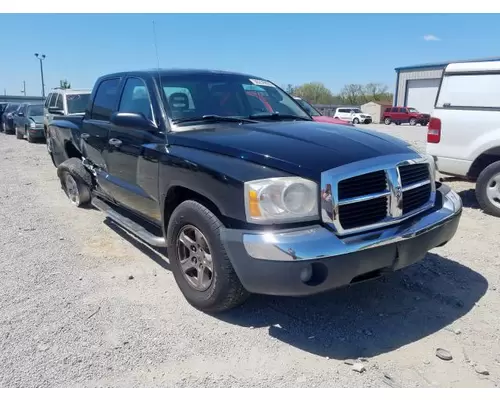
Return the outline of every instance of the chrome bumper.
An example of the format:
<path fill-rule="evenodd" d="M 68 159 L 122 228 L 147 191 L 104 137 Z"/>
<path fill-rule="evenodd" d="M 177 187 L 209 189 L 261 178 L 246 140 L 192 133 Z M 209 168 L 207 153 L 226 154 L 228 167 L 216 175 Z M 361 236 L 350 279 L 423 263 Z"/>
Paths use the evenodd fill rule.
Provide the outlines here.
<path fill-rule="evenodd" d="M 441 185 L 438 190 L 442 196 L 442 206 L 433 208 L 395 226 L 384 227 L 378 230 L 346 237 L 339 237 L 329 230 L 319 225 L 293 230 L 261 232 L 247 232 L 243 234 L 243 245 L 248 255 L 253 259 L 275 261 L 295 261 L 314 260 L 343 255 L 407 240 L 414 238 L 431 231 L 444 225 L 462 212 L 462 202 L 460 197 L 445 185 Z"/>

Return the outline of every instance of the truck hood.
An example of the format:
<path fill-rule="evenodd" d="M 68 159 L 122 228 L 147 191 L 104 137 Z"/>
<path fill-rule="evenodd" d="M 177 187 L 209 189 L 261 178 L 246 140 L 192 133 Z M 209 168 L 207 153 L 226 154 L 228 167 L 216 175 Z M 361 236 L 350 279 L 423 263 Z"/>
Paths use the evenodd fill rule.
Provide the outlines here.
<path fill-rule="evenodd" d="M 416 155 L 406 142 L 388 135 L 351 126 L 347 126 L 304 121 L 298 122 L 283 122 L 237 125 L 216 125 L 212 128 L 174 134 L 169 144 L 199 149 L 244 159 L 255 163 L 284 171 L 291 174 L 307 176 L 318 181 L 321 172 L 339 166 L 362 160 L 385 155 L 410 153 Z"/>

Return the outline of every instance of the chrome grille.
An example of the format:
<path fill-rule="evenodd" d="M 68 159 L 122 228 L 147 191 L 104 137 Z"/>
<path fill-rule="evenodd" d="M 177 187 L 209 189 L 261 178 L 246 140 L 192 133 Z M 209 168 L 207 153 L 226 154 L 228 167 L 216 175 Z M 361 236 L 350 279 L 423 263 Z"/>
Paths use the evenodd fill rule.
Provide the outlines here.
<path fill-rule="evenodd" d="M 321 181 L 323 202 L 322 207 L 322 219 L 341 235 L 365 231 L 396 223 L 419 213 L 433 206 L 435 199 L 435 183 L 431 177 L 431 167 L 427 158 L 407 159 L 409 153 L 366 160 L 336 168 L 322 173 Z"/>
<path fill-rule="evenodd" d="M 404 187 L 420 182 L 424 181 L 429 179 L 430 175 L 429 174 L 429 169 L 428 164 L 412 164 L 399 167 L 399 171 L 401 179 L 401 183 L 403 187 Z"/>
<path fill-rule="evenodd" d="M 404 192 L 403 195 L 403 215 L 410 213 L 426 204 L 430 197 L 431 193 L 431 187 L 430 183 L 417 187 Z"/>
<path fill-rule="evenodd" d="M 388 189 L 386 175 L 384 171 L 376 171 L 374 172 L 358 176 L 340 181 L 338 185 L 339 200 L 343 200 L 347 199 L 385 191 Z"/>
<path fill-rule="evenodd" d="M 342 205 L 339 208 L 339 219 L 340 223 L 344 229 L 351 229 L 363 226 L 377 223 L 385 219 L 387 215 L 388 197 L 382 197 L 360 202 Z"/>

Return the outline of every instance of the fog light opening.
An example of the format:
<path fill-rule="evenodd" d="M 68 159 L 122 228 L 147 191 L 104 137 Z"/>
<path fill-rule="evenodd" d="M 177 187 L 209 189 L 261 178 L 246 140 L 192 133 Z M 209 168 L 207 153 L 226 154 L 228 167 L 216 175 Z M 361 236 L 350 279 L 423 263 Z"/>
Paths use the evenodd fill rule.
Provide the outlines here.
<path fill-rule="evenodd" d="M 321 284 L 326 280 L 328 273 L 327 267 L 324 264 L 315 262 L 303 268 L 300 273 L 300 278 L 302 282 L 309 286 L 317 286 Z"/>

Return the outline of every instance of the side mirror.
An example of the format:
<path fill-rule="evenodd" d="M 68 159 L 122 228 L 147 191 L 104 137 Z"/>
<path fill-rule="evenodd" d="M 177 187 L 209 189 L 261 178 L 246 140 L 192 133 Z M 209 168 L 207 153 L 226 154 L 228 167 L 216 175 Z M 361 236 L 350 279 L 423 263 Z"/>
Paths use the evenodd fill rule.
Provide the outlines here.
<path fill-rule="evenodd" d="M 111 115 L 110 122 L 117 126 L 148 131 L 150 132 L 154 132 L 158 131 L 158 126 L 153 122 L 149 120 L 141 113 L 116 112 Z"/>
<path fill-rule="evenodd" d="M 48 109 L 49 113 L 54 114 L 60 115 L 64 115 L 64 111 L 56 107 L 49 107 Z"/>

